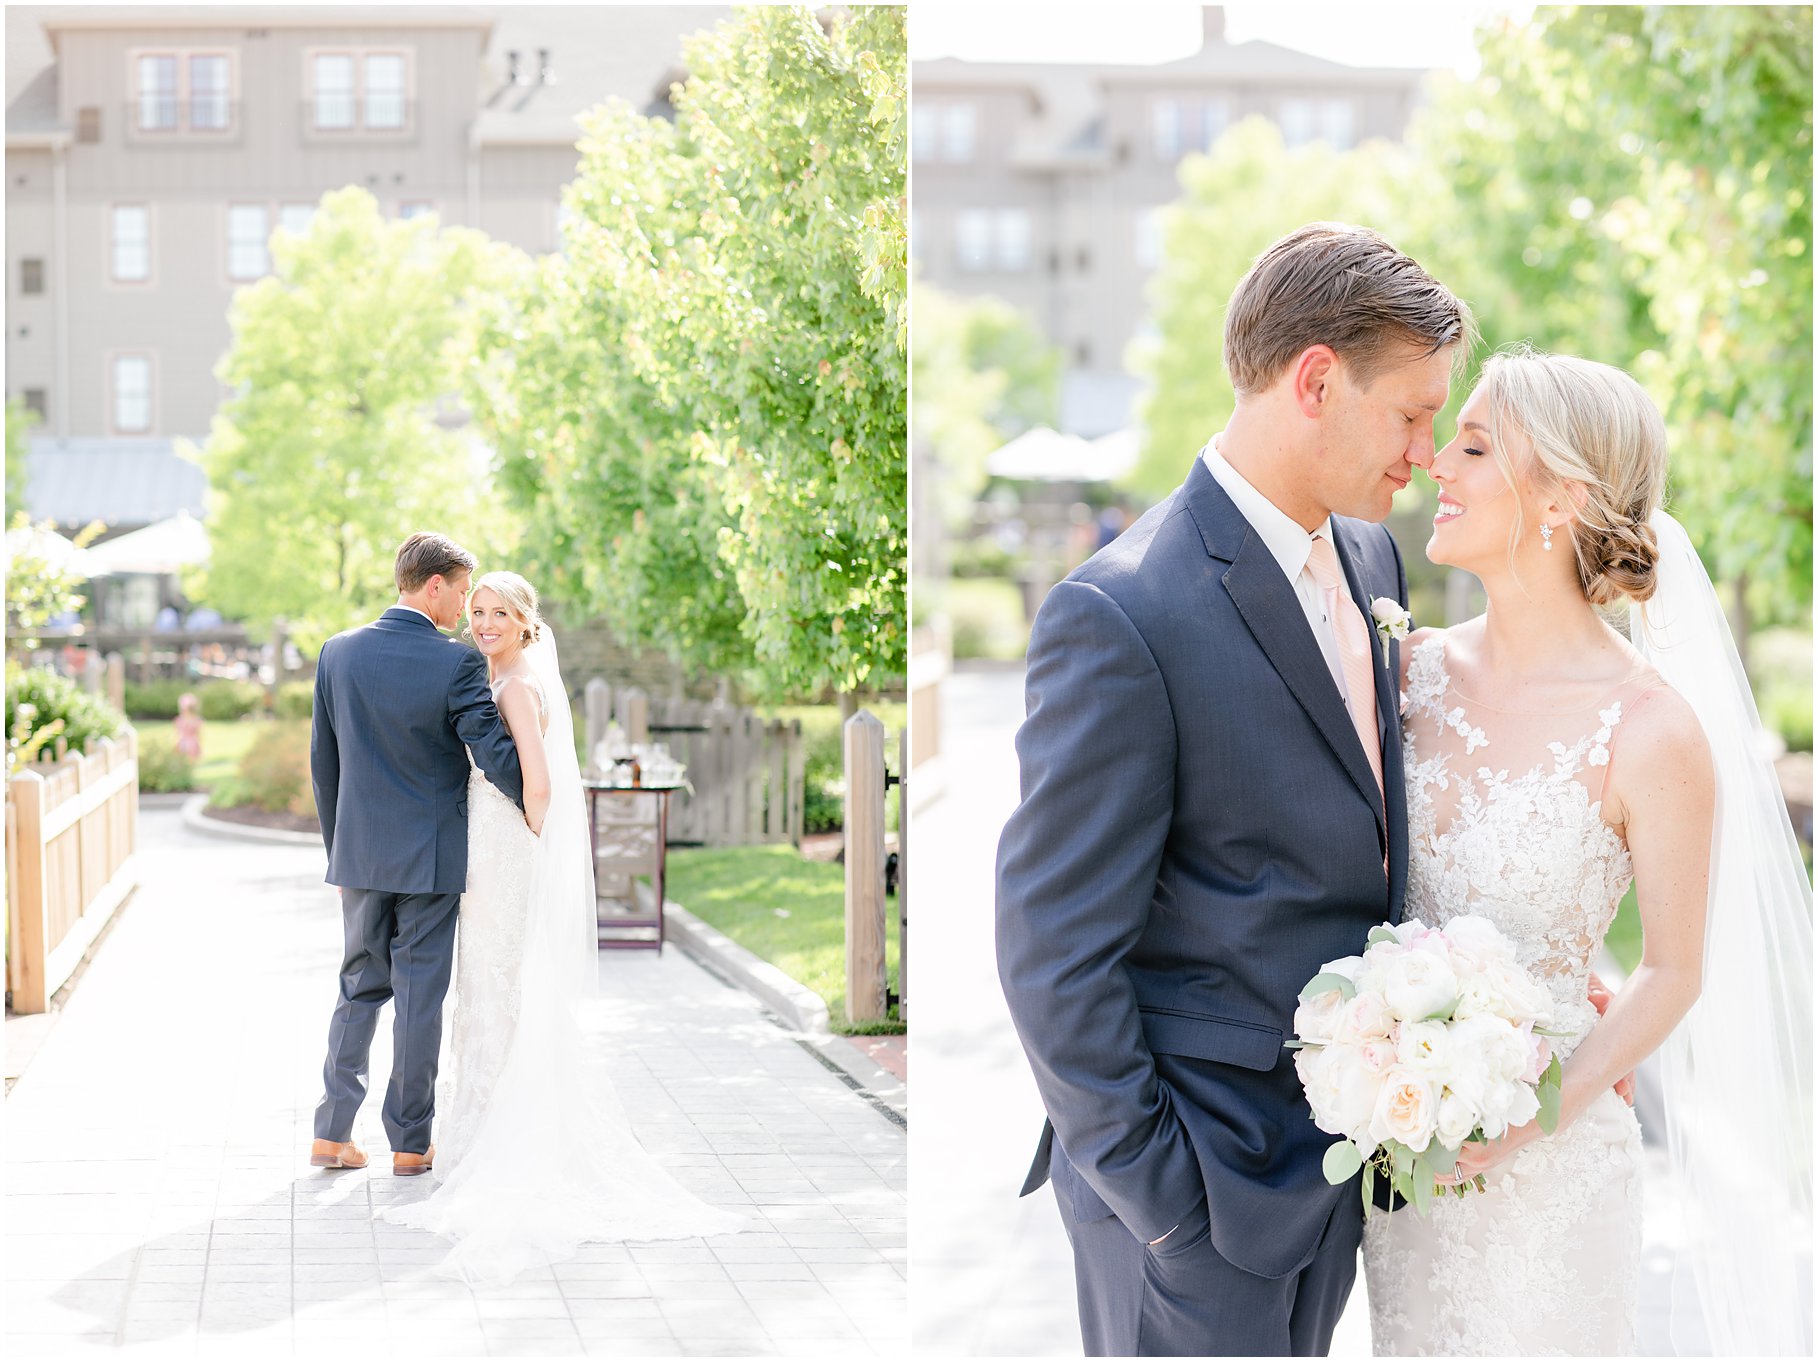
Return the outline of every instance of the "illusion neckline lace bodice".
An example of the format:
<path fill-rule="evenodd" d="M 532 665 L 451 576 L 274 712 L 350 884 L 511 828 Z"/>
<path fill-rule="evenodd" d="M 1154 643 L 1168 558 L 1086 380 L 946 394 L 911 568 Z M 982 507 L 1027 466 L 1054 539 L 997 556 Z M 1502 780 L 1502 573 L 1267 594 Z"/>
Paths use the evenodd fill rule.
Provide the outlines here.
<path fill-rule="evenodd" d="M 1503 708 L 1476 700 L 1458 690 L 1447 669 L 1446 633 L 1437 630 L 1411 648 L 1402 708 L 1410 842 L 1409 878 L 1404 913 L 1435 927 L 1465 912 L 1487 917 L 1515 943 L 1520 962 L 1549 988 L 1555 1007 L 1554 1029 L 1570 1033 L 1558 1048 L 1568 1054 L 1596 1018 L 1587 996 L 1588 977 L 1634 875 L 1623 833 L 1604 818 L 1605 786 L 1622 725 L 1645 695 L 1661 684 L 1657 675 L 1642 669 L 1580 705 L 1551 710 Z"/>

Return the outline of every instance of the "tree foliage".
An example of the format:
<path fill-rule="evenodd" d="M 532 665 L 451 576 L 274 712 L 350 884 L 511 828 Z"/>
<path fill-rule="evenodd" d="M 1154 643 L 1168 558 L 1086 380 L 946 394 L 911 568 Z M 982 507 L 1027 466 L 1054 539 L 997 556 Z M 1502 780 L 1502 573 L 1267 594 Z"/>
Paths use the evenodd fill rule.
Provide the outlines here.
<path fill-rule="evenodd" d="M 1182 167 L 1184 195 L 1169 228 L 1167 258 L 1153 288 L 1162 340 L 1149 359 L 1156 386 L 1147 414 L 1148 444 L 1134 480 L 1152 495 L 1176 485 L 1198 445 L 1231 411 L 1219 350 L 1225 300 L 1254 255 L 1273 237 L 1309 219 L 1332 218 L 1376 226 L 1468 299 L 1491 346 L 1519 340 L 1628 367 L 1658 400 L 1669 424 L 1673 506 L 1718 578 L 1749 579 L 1752 610 L 1765 620 L 1797 620 L 1810 605 L 1812 573 L 1811 11 L 1806 7 L 1614 6 L 1542 8 L 1525 24 L 1502 20 L 1480 36 L 1481 74 L 1469 83 L 1440 78 L 1404 149 L 1371 143 L 1341 154 L 1316 145 L 1285 152 L 1268 129 L 1246 124 Z"/>
<path fill-rule="evenodd" d="M 234 339 L 216 374 L 234 393 L 222 404 L 201 457 L 209 477 L 211 561 L 195 590 L 217 608 L 256 630 L 284 616 L 298 645 L 310 648 L 340 629 L 374 616 L 395 598 L 393 559 L 397 544 L 414 529 L 433 528 L 452 534 L 487 563 L 510 546 L 514 518 L 488 496 L 487 470 L 450 403 L 470 359 L 476 321 L 507 263 L 507 252 L 473 230 L 439 230 L 434 218 L 387 221 L 368 192 L 350 187 L 326 196 L 307 233 L 273 236 L 274 273 L 236 293 L 230 312 Z"/>
<path fill-rule="evenodd" d="M 5 520 L 10 525 L 18 513 L 27 509 L 27 433 L 37 418 L 17 398 L 8 398 L 5 410 Z"/>
<path fill-rule="evenodd" d="M 1037 425 L 1056 424 L 1063 356 L 1018 309 L 995 298 L 961 299 L 921 282 L 914 289 L 913 402 L 915 439 L 927 452 L 926 475 L 934 485 L 924 503 L 934 510 L 946 531 L 958 531 L 986 480 L 985 461 L 1002 443 Z"/>
<path fill-rule="evenodd" d="M 488 329 L 473 400 L 501 460 L 502 480 L 536 527 L 532 540 L 558 593 L 607 616 L 616 632 L 704 667 L 739 674 L 763 694 L 852 688 L 903 671 L 905 662 L 907 245 L 904 228 L 906 77 L 903 10 L 859 6 L 819 21 L 804 8 L 755 7 L 690 42 L 673 125 L 613 103 L 585 118 L 579 174 L 566 193 L 565 254 L 538 262 Z"/>

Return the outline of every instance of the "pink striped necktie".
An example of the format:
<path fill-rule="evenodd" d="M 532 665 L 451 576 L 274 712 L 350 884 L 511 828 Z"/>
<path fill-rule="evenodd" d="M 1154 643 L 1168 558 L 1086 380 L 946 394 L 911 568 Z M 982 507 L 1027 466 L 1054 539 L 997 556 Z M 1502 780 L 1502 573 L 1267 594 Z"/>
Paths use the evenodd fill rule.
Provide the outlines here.
<path fill-rule="evenodd" d="M 1374 668 L 1369 638 L 1369 626 L 1348 590 L 1333 544 L 1324 534 L 1314 535 L 1307 567 L 1324 598 L 1327 616 L 1333 626 L 1347 692 L 1347 706 L 1360 741 L 1381 793 L 1383 789 L 1382 754 L 1377 725 Z"/>

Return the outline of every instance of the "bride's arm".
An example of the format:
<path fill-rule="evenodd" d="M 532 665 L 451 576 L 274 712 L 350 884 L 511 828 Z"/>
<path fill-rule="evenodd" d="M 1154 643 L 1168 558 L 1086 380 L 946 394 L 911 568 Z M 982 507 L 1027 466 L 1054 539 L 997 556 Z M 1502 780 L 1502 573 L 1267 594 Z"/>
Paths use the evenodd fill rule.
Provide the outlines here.
<path fill-rule="evenodd" d="M 1605 788 L 1606 811 L 1623 826 L 1632 861 L 1644 940 L 1642 962 L 1562 1069 L 1560 1130 L 1664 1042 L 1700 993 L 1714 809 L 1714 774 L 1709 749 L 1696 716 L 1675 692 L 1664 688 L 1650 694 L 1625 720 Z M 1469 1144 L 1457 1172 L 1466 1179 L 1499 1163 L 1542 1133 L 1531 1123 L 1488 1145 Z"/>
<path fill-rule="evenodd" d="M 524 811 L 529 828 L 539 837 L 550 802 L 550 775 L 536 699 L 526 684 L 506 684 L 501 689 L 498 700 L 499 710 L 518 750 L 523 779 Z"/>

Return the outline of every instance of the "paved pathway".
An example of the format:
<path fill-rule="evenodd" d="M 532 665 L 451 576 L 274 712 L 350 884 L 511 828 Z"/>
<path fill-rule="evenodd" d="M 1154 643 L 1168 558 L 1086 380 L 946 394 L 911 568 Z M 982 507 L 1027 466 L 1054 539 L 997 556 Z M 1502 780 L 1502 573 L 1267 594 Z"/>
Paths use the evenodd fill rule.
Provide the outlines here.
<path fill-rule="evenodd" d="M 366 1172 L 320 1172 L 305 1165 L 340 942 L 339 905 L 322 881 L 321 851 L 215 841 L 184 830 L 171 810 L 142 815 L 142 884 L 7 1102 L 5 1350 L 20 1359 L 112 1348 L 186 1356 L 487 1356 L 900 1353 L 906 1341 L 906 1135 L 739 993 L 675 951 L 603 954 L 604 1000 L 593 1020 L 615 1059 L 615 1080 L 647 1146 L 703 1197 L 748 1211 L 755 1227 L 742 1235 L 655 1245 L 603 1245 L 500 1290 L 476 1291 L 435 1274 L 441 1240 L 373 1220 L 372 1209 L 397 1194 L 376 1109 L 389 1063 L 387 1019 L 372 1059 L 377 1082 L 355 1132 L 373 1160 Z"/>
<path fill-rule="evenodd" d="M 918 1177 L 913 1207 L 915 1348 L 964 1355 L 1077 1355 L 1080 1351 L 1072 1284 L 1072 1259 L 1050 1190 L 1016 1198 L 1042 1122 L 1042 1108 L 995 977 L 992 915 L 993 871 L 997 836 L 1018 798 L 1013 734 L 1022 717 L 1021 673 L 958 673 L 944 683 L 942 739 L 948 765 L 944 795 L 914 817 L 916 941 L 939 943 L 939 965 L 916 969 L 917 1122 L 914 1140 L 914 1166 L 939 1172 Z M 1665 1331 L 1678 1222 L 1670 1174 L 1657 1147 L 1649 1147 L 1640 1347 L 1644 1354 L 1672 1353 Z M 1370 1354 L 1367 1296 L 1361 1271 L 1334 1338 L 1331 1355 L 1359 1357 Z"/>

